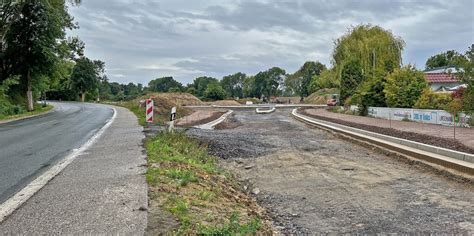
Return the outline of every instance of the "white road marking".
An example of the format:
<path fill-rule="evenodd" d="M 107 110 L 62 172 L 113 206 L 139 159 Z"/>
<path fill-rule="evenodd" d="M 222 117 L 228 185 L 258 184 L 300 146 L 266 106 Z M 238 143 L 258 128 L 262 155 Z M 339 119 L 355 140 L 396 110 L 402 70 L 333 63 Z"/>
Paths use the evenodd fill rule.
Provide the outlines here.
<path fill-rule="evenodd" d="M 91 147 L 105 131 L 114 121 L 118 112 L 113 107 L 113 115 L 102 128 L 98 131 L 84 144 L 79 148 L 72 151 L 69 155 L 46 171 L 46 172 L 39 176 L 16 194 L 0 205 L 0 223 L 2 222 L 17 209 L 42 188 L 51 180 L 56 176 L 79 156 L 84 153 L 84 151 Z"/>

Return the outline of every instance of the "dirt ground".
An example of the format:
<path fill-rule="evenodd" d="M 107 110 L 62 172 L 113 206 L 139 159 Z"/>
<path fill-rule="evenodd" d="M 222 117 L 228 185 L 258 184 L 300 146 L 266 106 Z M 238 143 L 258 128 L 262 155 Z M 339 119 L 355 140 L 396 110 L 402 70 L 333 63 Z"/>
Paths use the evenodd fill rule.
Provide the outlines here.
<path fill-rule="evenodd" d="M 338 138 L 327 132 L 310 128 L 290 118 L 290 110 L 278 110 L 274 113 L 266 115 L 256 115 L 254 111 L 236 111 L 230 120 L 239 124 L 233 126 L 229 124 L 230 129 L 210 130 L 189 129 L 187 134 L 208 143 L 211 153 L 221 158 L 221 165 L 235 175 L 241 183 L 243 189 L 253 194 L 261 206 L 265 207 L 272 218 L 275 227 L 285 233 L 423 233 L 474 234 L 474 183 L 449 178 L 422 165 L 402 161 Z"/>

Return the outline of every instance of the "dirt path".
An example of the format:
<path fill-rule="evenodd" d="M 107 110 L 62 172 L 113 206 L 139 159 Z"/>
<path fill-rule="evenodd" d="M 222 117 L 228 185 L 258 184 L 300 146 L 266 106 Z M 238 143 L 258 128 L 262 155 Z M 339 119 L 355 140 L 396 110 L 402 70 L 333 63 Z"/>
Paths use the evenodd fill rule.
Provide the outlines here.
<path fill-rule="evenodd" d="M 257 115 L 252 111 L 237 111 L 232 119 L 240 123 L 238 128 L 208 131 L 191 129 L 187 133 L 208 142 L 211 152 L 222 158 L 222 165 L 236 175 L 242 183 L 242 187 L 254 193 L 259 203 L 267 209 L 274 221 L 275 226 L 285 233 L 323 233 L 327 232 L 348 233 L 393 233 L 397 232 L 414 233 L 474 233 L 474 186 L 473 182 L 463 183 L 434 173 L 431 169 L 406 163 L 340 139 L 326 132 L 310 128 L 294 120 L 289 116 L 290 110 L 280 110 L 270 115 Z"/>

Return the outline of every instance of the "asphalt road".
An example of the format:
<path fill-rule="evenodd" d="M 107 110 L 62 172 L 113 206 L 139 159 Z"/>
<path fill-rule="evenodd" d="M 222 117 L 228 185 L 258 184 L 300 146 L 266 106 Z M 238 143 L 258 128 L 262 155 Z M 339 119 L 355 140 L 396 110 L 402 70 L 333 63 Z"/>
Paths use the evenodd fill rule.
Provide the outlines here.
<path fill-rule="evenodd" d="M 79 147 L 83 144 L 113 116 L 113 109 L 104 105 L 76 103 L 62 103 L 52 103 L 55 107 L 53 112 L 45 115 L 24 120 L 16 121 L 4 124 L 0 124 L 0 203 L 4 202 L 10 197 L 17 192 L 59 160 L 64 157 L 73 150 Z"/>

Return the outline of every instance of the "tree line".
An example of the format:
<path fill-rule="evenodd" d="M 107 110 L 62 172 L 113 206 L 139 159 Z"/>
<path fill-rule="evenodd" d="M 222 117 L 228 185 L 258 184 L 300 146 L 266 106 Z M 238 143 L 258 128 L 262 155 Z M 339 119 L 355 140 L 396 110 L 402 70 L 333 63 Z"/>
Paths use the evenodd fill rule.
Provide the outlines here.
<path fill-rule="evenodd" d="M 1 2 L 0 17 L 0 115 L 10 115 L 27 111 L 33 111 L 36 105 L 35 101 L 49 93 L 54 97 L 58 97 L 67 100 L 83 100 L 98 97 L 101 83 L 107 80 L 105 73 L 105 63 L 99 60 L 91 60 L 84 55 L 85 45 L 78 37 L 66 37 L 66 30 L 73 30 L 78 28 L 78 24 L 73 21 L 73 17 L 68 13 L 68 7 L 80 5 L 80 0 L 5 0 Z"/>
<path fill-rule="evenodd" d="M 457 76 L 464 83 L 468 85 L 466 89 L 449 98 L 430 92 L 423 74 L 412 65 L 403 65 L 401 56 L 406 43 L 387 29 L 371 25 L 360 25 L 352 27 L 342 36 L 335 41 L 330 68 L 317 61 L 306 61 L 295 73 L 287 73 L 284 68 L 275 67 L 250 75 L 240 72 L 225 76 L 221 79 L 205 76 L 195 78 L 192 83 L 184 85 L 169 76 L 151 80 L 146 86 L 132 83 L 124 84 L 109 81 L 106 75 L 104 62 L 87 58 L 84 54 L 85 44 L 77 37 L 66 37 L 66 30 L 72 30 L 79 27 L 68 13 L 68 7 L 80 4 L 80 0 L 6 0 L 1 2 L 0 17 L 0 115 L 8 115 L 34 109 L 35 101 L 42 97 L 51 99 L 88 101 L 107 100 L 117 101 L 134 99 L 149 92 L 188 92 L 202 99 L 213 100 L 250 97 L 266 100 L 275 96 L 298 96 L 303 101 L 305 97 L 316 91 L 326 88 L 339 88 L 341 102 L 344 106 L 357 105 L 361 114 L 366 114 L 368 106 L 393 107 L 435 107 L 442 103 L 444 107 L 457 106 L 471 114 L 474 102 L 473 75 L 473 45 L 464 54 L 452 50 L 430 57 L 425 64 L 427 69 L 443 66 L 455 66 L 461 69 Z"/>

